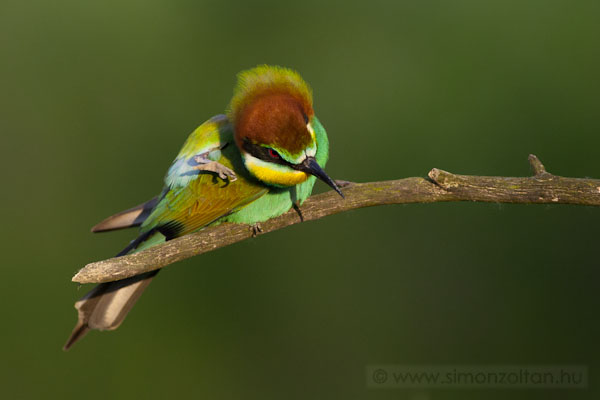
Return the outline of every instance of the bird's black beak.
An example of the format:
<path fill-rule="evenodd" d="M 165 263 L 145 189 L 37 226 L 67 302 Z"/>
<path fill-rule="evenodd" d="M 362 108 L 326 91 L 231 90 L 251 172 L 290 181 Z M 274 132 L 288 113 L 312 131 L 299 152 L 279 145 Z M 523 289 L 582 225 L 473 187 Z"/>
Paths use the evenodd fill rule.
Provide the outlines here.
<path fill-rule="evenodd" d="M 315 176 L 324 182 L 332 188 L 343 198 L 345 198 L 343 194 L 338 186 L 325 172 L 320 166 L 317 162 L 314 157 L 307 157 L 302 163 L 296 166 L 297 169 Z"/>

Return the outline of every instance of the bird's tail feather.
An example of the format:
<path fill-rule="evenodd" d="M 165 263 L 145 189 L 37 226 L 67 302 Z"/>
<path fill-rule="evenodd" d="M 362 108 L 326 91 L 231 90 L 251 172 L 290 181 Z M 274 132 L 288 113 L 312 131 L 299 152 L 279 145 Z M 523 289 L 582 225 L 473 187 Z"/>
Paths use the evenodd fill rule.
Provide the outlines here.
<path fill-rule="evenodd" d="M 86 335 L 91 329 L 104 330 L 113 330 L 118 328 L 141 295 L 158 271 L 156 270 L 118 281 L 99 284 L 78 301 L 74 304 L 78 312 L 78 321 L 69 338 L 63 349 L 68 350 L 71 346 Z"/>
<path fill-rule="evenodd" d="M 144 203 L 106 218 L 91 229 L 92 232 L 104 232 L 127 228 L 140 226 L 150 214 L 158 202 L 159 198 L 155 197 Z"/>
<path fill-rule="evenodd" d="M 156 274 L 160 271 L 155 270 L 125 279 L 117 281 L 99 284 L 74 304 L 78 312 L 78 321 L 63 349 L 67 350 L 75 343 L 81 339 L 91 330 L 113 330 L 118 328 Z M 141 236 L 135 240 L 126 248 L 127 252 L 138 251 L 164 241 L 164 236 L 158 233 Z"/>

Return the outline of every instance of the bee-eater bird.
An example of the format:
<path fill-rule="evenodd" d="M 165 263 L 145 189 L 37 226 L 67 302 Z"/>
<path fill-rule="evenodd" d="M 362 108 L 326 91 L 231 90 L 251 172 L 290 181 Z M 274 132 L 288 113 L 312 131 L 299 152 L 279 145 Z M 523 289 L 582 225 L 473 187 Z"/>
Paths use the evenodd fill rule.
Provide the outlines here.
<path fill-rule="evenodd" d="M 133 253 L 186 234 L 224 222 L 240 223 L 254 225 L 278 216 L 299 205 L 311 194 L 317 177 L 344 196 L 336 184 L 323 170 L 328 159 L 329 146 L 327 133 L 313 112 L 312 90 L 294 70 L 273 66 L 259 66 L 239 74 L 237 84 L 226 115 L 218 115 L 208 120 L 191 133 L 166 174 L 164 187 L 159 196 L 143 204 L 108 218 L 92 228 L 93 233 L 140 226 L 139 235 L 118 256 Z M 159 270 L 118 281 L 99 284 L 74 304 L 78 314 L 78 322 L 63 349 L 68 349 L 90 330 L 114 330 L 119 326 Z"/>

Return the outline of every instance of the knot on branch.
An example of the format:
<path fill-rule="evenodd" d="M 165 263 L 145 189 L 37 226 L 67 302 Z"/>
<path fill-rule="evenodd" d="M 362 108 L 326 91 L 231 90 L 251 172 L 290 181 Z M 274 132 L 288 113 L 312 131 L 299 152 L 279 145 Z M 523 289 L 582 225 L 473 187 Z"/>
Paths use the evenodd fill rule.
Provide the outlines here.
<path fill-rule="evenodd" d="M 428 176 L 432 182 L 441 188 L 445 190 L 450 190 L 454 188 L 458 187 L 465 182 L 458 176 L 449 172 L 437 168 L 433 168 L 428 174 Z"/>

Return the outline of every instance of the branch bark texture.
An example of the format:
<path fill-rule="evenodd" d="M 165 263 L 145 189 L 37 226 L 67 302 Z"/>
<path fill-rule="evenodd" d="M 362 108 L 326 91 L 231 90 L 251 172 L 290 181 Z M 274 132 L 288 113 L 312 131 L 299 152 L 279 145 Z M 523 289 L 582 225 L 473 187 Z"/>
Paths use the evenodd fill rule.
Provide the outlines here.
<path fill-rule="evenodd" d="M 346 200 L 340 198 L 334 191 L 312 196 L 300 208 L 305 222 L 350 210 L 366 207 L 391 204 L 424 203 L 459 201 L 536 204 L 564 204 L 600 206 L 600 180 L 562 177 L 550 174 L 536 156 L 530 155 L 528 159 L 535 175 L 528 177 L 503 177 L 458 175 L 435 168 L 430 171 L 427 178 L 415 177 L 389 181 L 362 183 L 342 183 Z M 256 233 L 250 226 L 237 224 L 223 224 L 218 226 L 206 228 L 198 232 L 181 237 L 138 253 L 88 264 L 73 277 L 72 281 L 80 283 L 98 283 L 118 280 L 161 268 L 181 260 L 226 246 L 253 237 Z M 260 224 L 260 235 L 301 222 L 299 214 L 293 209 L 283 215 Z"/>

